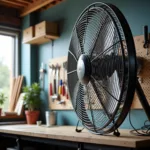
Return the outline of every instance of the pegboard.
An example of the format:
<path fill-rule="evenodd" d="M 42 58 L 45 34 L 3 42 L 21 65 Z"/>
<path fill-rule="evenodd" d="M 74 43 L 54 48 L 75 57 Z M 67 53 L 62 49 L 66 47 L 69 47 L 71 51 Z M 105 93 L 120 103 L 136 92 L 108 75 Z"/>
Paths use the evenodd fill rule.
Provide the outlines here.
<path fill-rule="evenodd" d="M 68 98 L 66 97 L 67 91 L 68 90 L 64 90 L 66 91 L 66 94 L 63 96 L 62 94 L 58 94 L 58 90 L 60 89 L 57 89 L 57 95 L 59 95 L 59 97 L 57 98 L 53 98 L 51 94 L 50 93 L 50 84 L 51 82 L 54 83 L 54 72 L 52 73 L 50 69 L 52 68 L 50 68 L 52 65 L 57 66 L 58 64 L 59 68 L 59 80 L 62 80 L 64 82 L 65 79 L 65 85 L 64 83 L 65 87 L 67 83 L 67 71 L 68 70 L 64 69 L 63 63 L 66 62 L 67 62 L 67 56 L 65 56 L 63 57 L 52 59 L 50 60 L 48 66 L 49 64 L 49 69 L 48 78 L 49 76 L 48 85 L 48 89 L 49 107 L 52 110 L 69 110 L 73 109 L 72 104 L 69 97 Z M 60 103 L 63 99 L 64 101 L 64 103 L 60 104 Z M 54 92 L 54 87 L 52 88 L 53 90 Z"/>
<path fill-rule="evenodd" d="M 135 36 L 134 39 L 136 49 L 136 53 L 137 57 L 141 57 L 143 61 L 141 70 L 139 76 L 138 74 L 139 78 L 139 81 L 144 92 L 147 99 L 150 105 L 150 48 L 148 49 L 148 53 L 149 53 L 147 56 L 147 51 L 144 47 L 143 49 L 144 37 L 143 35 L 140 36 Z M 132 105 L 132 109 L 142 109 L 142 107 L 136 93 L 135 92 L 134 100 Z"/>
<path fill-rule="evenodd" d="M 150 49 L 149 47 L 149 52 L 148 56 L 147 53 L 146 49 L 143 48 L 144 38 L 144 36 L 142 35 L 140 36 L 135 36 L 134 39 L 136 49 L 136 53 L 137 57 L 138 57 L 142 58 L 143 62 L 142 64 L 142 68 L 139 75 L 139 81 L 147 99 L 149 102 L 150 105 Z M 65 103 L 63 104 L 58 104 L 59 100 L 52 100 L 51 96 L 47 96 L 49 97 L 49 105 L 50 109 L 55 110 L 69 110 L 73 109 L 72 104 L 70 100 L 71 99 L 67 99 L 63 96 L 62 95 L 60 99 L 64 99 L 65 101 Z M 51 59 L 49 63 L 49 65 L 53 65 L 52 64 L 56 65 L 57 63 L 61 66 L 60 71 L 60 76 L 63 76 L 63 62 L 67 61 L 67 57 L 66 56 L 64 57 L 57 58 L 55 59 Z M 134 98 L 131 109 L 143 109 L 137 96 L 136 91 L 135 93 Z M 93 106 L 92 104 L 93 109 L 95 109 L 95 105 L 93 101 Z M 66 72 L 65 74 L 66 78 L 67 78 Z"/>

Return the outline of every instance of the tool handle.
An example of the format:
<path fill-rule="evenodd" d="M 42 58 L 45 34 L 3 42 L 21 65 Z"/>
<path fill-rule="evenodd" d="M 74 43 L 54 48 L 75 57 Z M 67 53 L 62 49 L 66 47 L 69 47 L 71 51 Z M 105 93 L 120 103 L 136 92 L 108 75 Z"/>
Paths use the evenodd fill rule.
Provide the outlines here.
<path fill-rule="evenodd" d="M 148 48 L 149 40 L 148 28 L 147 24 L 145 27 L 144 25 L 144 48 Z"/>
<path fill-rule="evenodd" d="M 59 95 L 63 94 L 62 93 L 62 88 L 63 84 L 61 79 L 60 82 L 58 90 Z"/>
<path fill-rule="evenodd" d="M 69 99 L 69 96 L 67 91 L 66 95 L 66 99 Z"/>
<path fill-rule="evenodd" d="M 50 83 L 50 89 L 49 93 L 50 91 L 50 96 L 54 95 L 53 94 L 52 85 L 52 83 Z"/>
<path fill-rule="evenodd" d="M 54 94 L 56 94 L 56 79 L 54 79 Z"/>
<path fill-rule="evenodd" d="M 66 84 L 66 90 L 65 88 L 66 92 L 66 99 L 69 99 L 68 88 Z"/>
<path fill-rule="evenodd" d="M 60 96 L 62 93 L 62 88 L 63 87 L 59 86 L 58 93 Z"/>
<path fill-rule="evenodd" d="M 66 92 L 65 91 L 65 87 L 63 83 L 62 90 L 62 94 L 64 97 Z"/>

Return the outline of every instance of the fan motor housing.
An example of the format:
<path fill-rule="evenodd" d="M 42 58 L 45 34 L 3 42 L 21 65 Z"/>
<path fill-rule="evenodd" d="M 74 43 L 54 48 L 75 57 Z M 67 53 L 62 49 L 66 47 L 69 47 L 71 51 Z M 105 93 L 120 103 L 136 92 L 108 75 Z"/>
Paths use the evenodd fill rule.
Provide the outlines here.
<path fill-rule="evenodd" d="M 89 83 L 91 74 L 91 63 L 89 58 L 88 55 L 84 54 L 82 54 L 79 58 L 77 65 L 77 73 L 79 80 L 83 85 L 87 85 Z"/>

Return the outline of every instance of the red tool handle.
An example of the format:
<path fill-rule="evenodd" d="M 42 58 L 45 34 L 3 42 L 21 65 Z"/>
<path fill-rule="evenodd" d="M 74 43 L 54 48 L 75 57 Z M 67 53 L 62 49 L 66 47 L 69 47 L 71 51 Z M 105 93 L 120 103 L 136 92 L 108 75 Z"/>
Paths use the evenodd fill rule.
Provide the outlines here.
<path fill-rule="evenodd" d="M 64 97 L 66 93 L 65 90 L 65 86 L 63 84 L 62 89 L 62 94 Z"/>
<path fill-rule="evenodd" d="M 69 96 L 67 91 L 66 96 L 66 98 L 69 99 Z"/>
<path fill-rule="evenodd" d="M 54 95 L 53 94 L 52 87 L 52 83 L 50 83 L 50 89 L 49 93 L 50 91 L 50 96 Z"/>

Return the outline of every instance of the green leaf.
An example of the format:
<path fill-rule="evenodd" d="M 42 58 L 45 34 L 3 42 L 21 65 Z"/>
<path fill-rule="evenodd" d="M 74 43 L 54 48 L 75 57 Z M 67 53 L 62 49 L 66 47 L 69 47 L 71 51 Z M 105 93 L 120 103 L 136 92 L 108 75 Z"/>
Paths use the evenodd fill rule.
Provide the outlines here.
<path fill-rule="evenodd" d="M 3 105 L 7 98 L 4 93 L 1 92 L 0 95 L 0 105 Z"/>
<path fill-rule="evenodd" d="M 25 96 L 23 98 L 25 107 L 29 110 L 35 110 L 40 108 L 41 102 L 40 96 L 41 90 L 40 85 L 38 83 L 34 83 L 30 86 L 27 86 L 23 87 L 23 91 L 25 94 Z"/>

